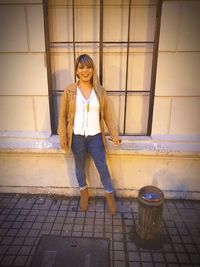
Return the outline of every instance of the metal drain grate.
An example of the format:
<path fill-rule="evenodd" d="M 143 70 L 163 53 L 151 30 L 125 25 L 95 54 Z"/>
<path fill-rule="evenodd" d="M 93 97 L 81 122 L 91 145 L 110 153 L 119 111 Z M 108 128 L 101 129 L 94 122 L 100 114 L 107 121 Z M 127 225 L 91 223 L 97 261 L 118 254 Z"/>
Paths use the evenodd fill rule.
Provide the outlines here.
<path fill-rule="evenodd" d="M 48 235 L 43 235 L 40 239 L 38 246 L 34 255 L 33 256 L 31 267 L 110 267 L 109 250 L 109 240 L 100 238 L 68 237 Z"/>

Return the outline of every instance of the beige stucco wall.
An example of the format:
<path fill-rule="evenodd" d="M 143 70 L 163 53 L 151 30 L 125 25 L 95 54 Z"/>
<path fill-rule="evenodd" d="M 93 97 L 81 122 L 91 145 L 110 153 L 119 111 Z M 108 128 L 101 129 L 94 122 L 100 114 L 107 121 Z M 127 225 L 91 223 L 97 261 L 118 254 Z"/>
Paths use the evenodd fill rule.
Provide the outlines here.
<path fill-rule="evenodd" d="M 162 15 L 158 64 L 155 97 L 155 102 L 153 124 L 153 134 L 193 135 L 200 135 L 200 122 L 199 118 L 200 110 L 200 77 L 199 73 L 200 67 L 200 37 L 199 33 L 200 23 L 199 17 L 200 13 L 200 1 L 165 1 L 163 4 L 163 11 Z"/>
<path fill-rule="evenodd" d="M 45 52 L 44 26 L 42 1 L 0 1 L 0 51 L 0 71 L 1 75 L 0 84 L 0 131 L 50 131 L 50 126 L 47 77 L 47 72 Z"/>

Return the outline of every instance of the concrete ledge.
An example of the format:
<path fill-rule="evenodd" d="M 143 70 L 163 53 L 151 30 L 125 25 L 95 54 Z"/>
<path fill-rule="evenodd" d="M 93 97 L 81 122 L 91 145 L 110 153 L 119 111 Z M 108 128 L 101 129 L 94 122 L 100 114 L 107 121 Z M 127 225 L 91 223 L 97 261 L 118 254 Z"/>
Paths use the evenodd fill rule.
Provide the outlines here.
<path fill-rule="evenodd" d="M 109 137 L 107 138 L 108 142 L 108 154 L 124 155 L 128 155 L 130 154 L 134 155 L 171 156 L 179 156 L 183 157 L 187 156 L 192 157 L 200 157 L 200 136 L 168 136 L 153 136 L 149 137 L 145 136 L 125 137 L 121 137 L 122 143 L 116 148 L 113 144 Z M 49 132 L 19 132 L 0 132 L 0 153 L 45 153 L 61 154 L 66 155 L 66 152 L 60 148 L 58 137 L 56 134 L 51 136 Z"/>

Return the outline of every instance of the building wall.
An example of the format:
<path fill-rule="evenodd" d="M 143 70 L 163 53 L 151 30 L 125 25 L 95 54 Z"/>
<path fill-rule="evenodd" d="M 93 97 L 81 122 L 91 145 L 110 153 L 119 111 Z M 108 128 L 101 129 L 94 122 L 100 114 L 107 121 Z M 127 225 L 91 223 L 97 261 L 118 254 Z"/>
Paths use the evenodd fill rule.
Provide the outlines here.
<path fill-rule="evenodd" d="M 0 71 L 1 75 L 0 84 L 0 131 L 50 131 L 50 123 L 48 97 L 47 72 L 45 52 L 44 26 L 42 1 L 38 1 L 34 0 L 30 1 L 0 1 L 0 51 Z"/>
<path fill-rule="evenodd" d="M 200 135 L 200 122 L 198 114 L 200 114 L 200 77 L 199 73 L 200 65 L 200 33 L 199 35 L 200 22 L 199 18 L 200 12 L 200 1 L 165 1 L 163 4 L 159 52 L 155 97 L 155 101 L 153 127 L 153 134 L 187 135 Z"/>
<path fill-rule="evenodd" d="M 144 185 L 153 184 L 164 190 L 167 196 L 171 197 L 200 198 L 200 185 L 198 175 L 200 171 L 200 139 L 200 121 L 198 117 L 200 113 L 200 37 L 198 33 L 199 26 L 200 5 L 199 1 L 164 1 L 163 8 L 155 96 L 152 137 L 147 138 L 139 137 L 124 137 L 122 144 L 117 151 L 109 141 L 108 162 L 117 192 L 123 196 L 136 196 L 137 191 Z M 4 1 L 0 0 L 0 71 L 1 75 L 0 84 L 0 184 L 0 192 L 50 192 L 74 194 L 77 189 L 72 155 L 66 155 L 59 147 L 57 136 L 49 137 L 41 133 L 50 133 L 50 118 L 48 98 L 47 69 L 45 59 L 44 26 L 42 1 L 30 0 Z M 93 164 L 89 161 L 88 169 L 89 181 L 94 191 L 103 189 Z"/>

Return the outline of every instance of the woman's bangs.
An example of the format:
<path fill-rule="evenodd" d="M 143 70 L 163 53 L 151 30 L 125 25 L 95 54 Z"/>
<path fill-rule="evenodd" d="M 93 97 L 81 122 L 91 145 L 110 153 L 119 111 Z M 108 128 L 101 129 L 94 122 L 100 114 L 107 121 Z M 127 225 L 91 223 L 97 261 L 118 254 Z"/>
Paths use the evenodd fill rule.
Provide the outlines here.
<path fill-rule="evenodd" d="M 86 66 L 88 68 L 94 68 L 92 60 L 89 58 L 88 58 L 84 57 L 86 58 L 81 58 L 79 63 L 83 66 Z"/>

